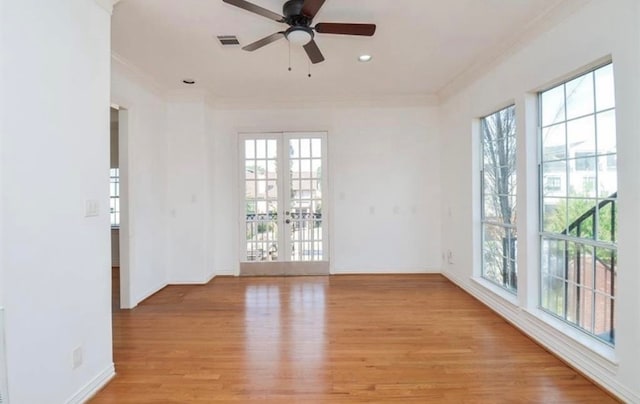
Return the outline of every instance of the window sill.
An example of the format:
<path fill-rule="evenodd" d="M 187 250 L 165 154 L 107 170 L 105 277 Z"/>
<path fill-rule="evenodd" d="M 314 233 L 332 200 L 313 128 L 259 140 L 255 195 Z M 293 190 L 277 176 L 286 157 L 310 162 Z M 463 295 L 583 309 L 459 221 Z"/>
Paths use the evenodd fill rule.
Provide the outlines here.
<path fill-rule="evenodd" d="M 617 367 L 619 363 L 616 353 L 615 347 L 599 340 L 583 332 L 571 325 L 538 308 L 534 309 L 524 309 L 523 312 L 530 317 L 530 320 L 536 320 L 544 323 L 554 330 L 560 333 L 567 338 L 578 344 L 607 362 L 609 366 Z M 609 371 L 614 371 L 610 367 Z"/>
<path fill-rule="evenodd" d="M 478 285 L 489 291 L 498 297 L 504 300 L 514 306 L 519 306 L 517 295 L 510 292 L 483 278 L 474 276 L 470 279 Z"/>
<path fill-rule="evenodd" d="M 530 323 L 528 327 L 524 324 L 525 328 L 531 327 L 543 331 L 542 335 L 537 335 L 534 339 L 541 338 L 548 343 L 554 341 L 550 343 L 562 352 L 572 351 L 577 357 L 589 357 L 611 373 L 615 372 L 619 363 L 616 353 L 615 347 L 587 334 L 538 308 L 530 309 L 520 307 L 517 296 L 505 290 L 491 282 L 481 277 L 471 277 L 472 281 L 489 295 L 507 304 L 502 307 L 508 310 L 512 310 L 511 315 L 517 316 L 513 319 L 516 323 L 522 321 Z M 502 311 L 502 315 L 507 314 Z"/>

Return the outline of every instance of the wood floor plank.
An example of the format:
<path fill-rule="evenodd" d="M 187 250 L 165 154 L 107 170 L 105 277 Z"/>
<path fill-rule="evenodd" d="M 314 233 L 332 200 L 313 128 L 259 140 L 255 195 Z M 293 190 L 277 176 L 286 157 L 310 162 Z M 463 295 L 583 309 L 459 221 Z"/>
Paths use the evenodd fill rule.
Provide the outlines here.
<path fill-rule="evenodd" d="M 242 403 L 259 401 L 268 403 L 381 402 L 415 403 L 438 402 L 503 402 L 507 403 L 559 402 L 600 403 L 615 402 L 613 398 L 540 347 L 483 305 L 439 275 L 300 277 L 291 278 L 217 278 L 205 286 L 169 286 L 130 312 L 114 309 L 114 353 L 117 377 L 93 399 L 91 403 Z"/>

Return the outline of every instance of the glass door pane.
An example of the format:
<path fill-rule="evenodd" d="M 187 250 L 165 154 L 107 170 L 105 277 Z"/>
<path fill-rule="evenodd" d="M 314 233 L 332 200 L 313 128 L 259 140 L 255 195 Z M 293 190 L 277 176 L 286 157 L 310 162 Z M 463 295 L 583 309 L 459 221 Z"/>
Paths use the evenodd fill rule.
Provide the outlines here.
<path fill-rule="evenodd" d="M 289 150 L 288 163 L 289 169 L 288 188 L 286 192 L 287 200 L 285 239 L 289 244 L 287 251 L 290 251 L 289 261 L 320 261 L 324 259 L 324 245 L 325 235 L 323 223 L 323 193 L 324 141 L 321 135 L 292 135 L 288 136 L 286 143 Z"/>
<path fill-rule="evenodd" d="M 328 261 L 327 246 L 328 233 L 326 223 L 326 204 L 323 211 L 323 199 L 326 195 L 326 133 L 274 133 L 272 134 L 250 134 L 242 135 L 240 143 L 240 169 L 243 173 L 241 187 L 242 197 L 241 201 L 242 223 L 241 236 L 242 250 L 241 261 L 249 263 L 276 261 L 283 262 L 295 262 Z M 277 267 L 272 270 L 277 271 L 283 267 Z"/>
<path fill-rule="evenodd" d="M 278 142 L 278 138 L 255 138 L 244 140 L 244 180 L 245 196 L 244 200 L 246 243 L 246 261 L 278 261 L 279 239 L 279 230 L 278 215 L 279 203 Z"/>

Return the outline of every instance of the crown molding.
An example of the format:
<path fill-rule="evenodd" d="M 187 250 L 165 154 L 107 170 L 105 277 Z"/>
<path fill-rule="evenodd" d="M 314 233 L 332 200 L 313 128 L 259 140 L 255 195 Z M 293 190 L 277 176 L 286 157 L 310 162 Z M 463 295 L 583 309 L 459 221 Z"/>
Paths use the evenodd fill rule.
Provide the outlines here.
<path fill-rule="evenodd" d="M 215 109 L 245 110 L 272 109 L 357 108 L 398 108 L 421 107 L 434 107 L 440 104 L 438 96 L 431 94 L 398 94 L 367 96 L 347 96 L 343 97 L 331 96 L 293 96 L 277 98 L 269 97 L 232 97 L 218 96 L 205 89 L 198 88 L 179 90 L 166 89 L 148 74 L 131 62 L 112 50 L 112 70 L 139 84 L 154 94 L 168 101 L 179 102 L 201 102 Z"/>
<path fill-rule="evenodd" d="M 113 10 L 113 8 L 117 2 L 121 1 L 119 0 L 94 0 L 95 3 L 106 11 L 110 14 L 112 14 Z"/>
<path fill-rule="evenodd" d="M 439 98 L 434 95 L 412 94 L 397 94 L 392 95 L 345 97 L 325 96 L 321 97 L 313 96 L 300 96 L 281 98 L 270 98 L 266 97 L 262 98 L 250 97 L 245 98 L 219 97 L 211 97 L 208 101 L 213 108 L 220 109 L 307 109 L 321 108 L 323 109 L 330 108 L 377 108 L 435 107 L 439 105 Z"/>
<path fill-rule="evenodd" d="M 475 81 L 485 75 L 512 55 L 523 48 L 544 33 L 550 30 L 593 0 L 563 0 L 551 6 L 538 17 L 530 22 L 508 39 L 485 51 L 482 56 L 450 81 L 437 92 L 439 99 L 444 102 L 469 86 Z"/>
<path fill-rule="evenodd" d="M 196 89 L 171 90 L 167 92 L 165 98 L 169 101 L 173 102 L 194 103 L 209 103 L 210 95 L 208 91 L 203 89 L 195 88 Z"/>
<path fill-rule="evenodd" d="M 131 80 L 139 84 L 144 88 L 161 98 L 165 98 L 167 94 L 167 89 L 162 86 L 153 78 L 127 59 L 112 50 L 111 53 L 112 77 L 115 70 Z"/>

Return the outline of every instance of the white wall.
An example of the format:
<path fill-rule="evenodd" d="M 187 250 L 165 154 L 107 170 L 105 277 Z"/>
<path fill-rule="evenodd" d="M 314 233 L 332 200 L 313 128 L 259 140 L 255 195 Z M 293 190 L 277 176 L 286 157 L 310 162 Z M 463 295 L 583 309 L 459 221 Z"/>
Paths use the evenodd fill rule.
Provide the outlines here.
<path fill-rule="evenodd" d="M 119 156 L 119 125 L 118 121 L 119 111 L 111 107 L 110 112 L 110 168 L 118 168 L 119 164 L 118 160 Z M 119 267 L 120 255 L 120 243 L 119 230 L 116 228 L 111 228 L 111 263 L 112 267 Z"/>
<path fill-rule="evenodd" d="M 170 284 L 191 283 L 207 283 L 213 276 L 213 266 L 209 264 L 209 251 L 214 249 L 210 237 L 210 218 L 214 208 L 210 205 L 209 183 L 212 175 L 208 160 L 207 147 L 208 110 L 204 98 L 200 97 L 193 98 L 189 97 L 174 96 L 169 100 L 167 126 L 169 155 L 167 162 L 169 225 L 168 229 L 169 247 L 169 261 L 168 278 Z"/>
<path fill-rule="evenodd" d="M 111 267 L 120 267 L 120 252 L 119 233 L 119 229 L 115 228 L 112 228 L 110 233 L 111 235 Z"/>
<path fill-rule="evenodd" d="M 237 195 L 238 191 L 236 183 L 237 168 L 236 164 L 237 144 L 236 137 L 225 131 L 226 113 L 209 107 L 208 153 L 211 157 L 209 166 L 213 176 L 212 184 L 211 205 L 213 212 L 211 220 L 212 230 L 213 253 L 210 257 L 216 275 L 239 275 L 238 242 L 238 202 Z"/>
<path fill-rule="evenodd" d="M 88 0 L 43 1 L 33 0 L 2 1 L 3 71 L 1 149 L 0 163 L 3 176 L 1 217 L 3 250 L 2 263 L 8 361 L 10 399 L 13 404 L 79 402 L 94 388 L 113 375 L 111 335 L 109 223 L 108 209 L 110 13 L 95 2 Z M 85 217 L 86 200 L 99 201 L 99 216 Z M 78 347 L 83 349 L 83 365 L 72 370 L 72 351 Z"/>
<path fill-rule="evenodd" d="M 4 42 L 4 32 L 5 30 L 0 27 L 0 128 L 4 128 L 5 124 L 4 117 L 5 113 L 4 104 L 5 104 L 4 95 L 6 91 L 4 81 L 5 81 L 4 64 L 5 53 Z M 3 215 L 0 213 L 0 307 L 4 307 L 4 287 L 5 283 L 4 278 L 4 268 L 3 249 L 4 251 L 3 232 Z M 3 190 L 3 165 L 0 159 L 0 190 Z M 0 21 L 4 21 L 4 2 L 0 2 Z M 3 139 L 4 137 L 0 131 L 0 156 L 2 155 L 3 145 Z M 3 198 L 0 196 L 0 212 L 3 212 Z"/>
<path fill-rule="evenodd" d="M 640 81 L 638 73 L 640 69 L 640 4 L 635 0 L 593 1 L 556 27 L 521 48 L 467 88 L 446 101 L 441 108 L 442 214 L 443 249 L 453 251 L 453 263 L 445 266 L 446 275 L 573 365 L 629 402 L 640 402 L 640 351 L 638 343 L 640 336 L 639 296 L 640 276 L 637 265 L 640 260 L 640 212 L 637 202 L 640 198 L 640 135 Z M 537 308 L 538 251 L 537 230 L 537 179 L 536 172 L 537 122 L 536 91 L 560 79 L 564 78 L 611 54 L 615 68 L 619 167 L 619 260 L 616 305 L 616 346 L 614 351 L 568 327 L 545 318 Z M 479 268 L 479 187 L 474 181 L 479 169 L 476 152 L 477 140 L 472 140 L 472 121 L 514 101 L 518 110 L 519 170 L 518 228 L 519 240 L 519 297 L 513 299 L 494 293 L 473 279 Z"/>
<path fill-rule="evenodd" d="M 167 106 L 163 95 L 128 67 L 114 59 L 112 63 L 112 75 L 111 98 L 112 102 L 126 109 L 127 122 L 120 121 L 125 126 L 126 143 L 120 142 L 121 193 L 126 195 L 128 207 L 128 220 L 122 215 L 126 222 L 121 225 L 121 241 L 126 239 L 122 237 L 125 232 L 129 239 L 127 246 L 122 243 L 120 247 L 121 282 L 128 276 L 129 289 L 124 292 L 129 294 L 131 308 L 167 284 L 168 241 L 167 222 Z M 127 254 L 129 262 L 124 262 Z"/>
<path fill-rule="evenodd" d="M 118 159 L 118 151 L 119 133 L 118 122 L 119 110 L 110 107 L 110 168 L 119 168 Z"/>
<path fill-rule="evenodd" d="M 215 121 L 216 117 L 213 108 L 207 104 L 206 109 L 205 134 L 205 146 L 207 179 L 205 185 L 208 197 L 205 241 L 206 240 L 205 250 L 206 256 L 205 276 L 210 278 L 219 274 L 230 274 L 229 268 L 225 268 L 225 259 L 220 253 L 225 246 L 226 241 L 230 236 L 227 234 L 223 234 L 218 228 L 220 217 L 215 213 L 221 209 L 233 209 L 231 202 L 224 198 L 221 192 L 217 188 L 217 184 L 225 180 L 219 176 L 218 162 L 221 158 L 222 150 L 225 150 L 224 145 L 224 137 L 220 136 L 215 136 Z M 233 210 L 226 212 L 233 212 Z"/>
<path fill-rule="evenodd" d="M 440 267 L 440 163 L 436 124 L 436 108 L 429 107 L 375 106 L 362 107 L 341 105 L 334 107 L 285 108 L 269 109 L 212 109 L 213 138 L 209 148 L 214 164 L 214 185 L 212 206 L 215 206 L 214 229 L 215 250 L 214 263 L 216 274 L 237 274 L 239 257 L 238 244 L 239 219 L 238 150 L 237 133 L 242 132 L 287 131 L 328 131 L 328 161 L 330 173 L 330 209 L 331 259 L 333 273 L 418 272 L 438 271 Z"/>

